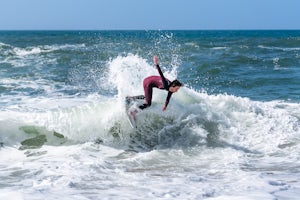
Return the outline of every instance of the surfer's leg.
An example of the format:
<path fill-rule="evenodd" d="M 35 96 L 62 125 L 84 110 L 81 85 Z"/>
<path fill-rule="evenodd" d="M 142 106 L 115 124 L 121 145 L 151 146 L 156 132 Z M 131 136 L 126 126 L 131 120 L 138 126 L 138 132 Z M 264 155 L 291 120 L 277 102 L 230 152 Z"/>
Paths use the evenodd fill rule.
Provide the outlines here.
<path fill-rule="evenodd" d="M 144 86 L 145 98 L 146 104 L 149 106 L 147 107 L 151 106 L 152 101 L 152 97 L 153 89 L 151 86 L 146 85 L 146 87 Z"/>
<path fill-rule="evenodd" d="M 144 94 L 146 95 L 142 96 L 141 94 L 140 98 L 143 99 L 145 99 L 145 103 L 139 106 L 139 108 L 143 110 L 144 109 L 150 106 L 151 106 L 152 98 L 152 96 L 153 88 L 146 83 L 146 82 L 145 80 L 143 85 L 144 87 Z"/>

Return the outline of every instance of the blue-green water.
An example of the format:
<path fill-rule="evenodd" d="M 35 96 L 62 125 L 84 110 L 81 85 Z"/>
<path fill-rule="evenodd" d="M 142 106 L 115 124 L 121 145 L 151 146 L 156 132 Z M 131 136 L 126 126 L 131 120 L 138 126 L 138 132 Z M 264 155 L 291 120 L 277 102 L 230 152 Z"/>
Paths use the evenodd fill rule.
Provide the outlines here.
<path fill-rule="evenodd" d="M 106 62 L 119 56 L 125 56 L 130 53 L 145 59 L 150 63 L 154 54 L 159 55 L 162 64 L 166 69 L 177 67 L 177 76 L 187 85 L 198 90 L 204 90 L 211 94 L 220 94 L 225 93 L 263 101 L 276 100 L 284 100 L 299 101 L 299 73 L 300 31 L 71 31 L 26 31 L 14 32 L 9 31 L 0 33 L 1 49 L 0 55 L 1 63 L 1 78 L 11 78 L 17 80 L 22 77 L 34 80 L 39 79 L 51 81 L 55 84 L 73 87 L 72 91 L 66 91 L 67 93 L 82 92 L 86 93 L 101 92 L 101 84 L 97 83 L 106 69 Z M 4 84 L 0 84 L 4 95 L 12 91 Z M 32 89 L 32 92 L 40 94 L 42 91 Z"/>
<path fill-rule="evenodd" d="M 0 31 L 0 198 L 31 199 L 153 199 L 161 198 L 172 199 L 229 199 L 235 198 L 264 199 L 296 199 L 300 192 L 299 158 L 300 92 L 300 31 L 267 31 Z M 152 62 L 153 55 L 158 55 L 160 65 L 167 78 L 180 80 L 186 85 L 174 94 L 166 112 L 160 111 L 166 96 L 164 91 L 154 90 L 153 106 L 138 115 L 138 130 L 131 129 L 124 113 L 124 96 L 143 94 L 142 82 L 145 77 L 157 74 Z"/>

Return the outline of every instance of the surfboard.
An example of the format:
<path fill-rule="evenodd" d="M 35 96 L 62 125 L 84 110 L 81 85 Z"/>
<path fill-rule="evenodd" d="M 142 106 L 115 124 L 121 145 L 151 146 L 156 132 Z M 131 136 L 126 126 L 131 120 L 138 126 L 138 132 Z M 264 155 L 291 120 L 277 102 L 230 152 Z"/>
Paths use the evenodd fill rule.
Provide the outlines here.
<path fill-rule="evenodd" d="M 139 108 L 138 110 L 138 105 L 140 102 L 141 99 L 142 101 L 145 97 L 142 95 L 138 96 L 132 97 L 127 96 L 125 99 L 125 111 L 129 122 L 131 127 L 135 129 L 137 128 L 137 114 L 140 110 Z"/>
<path fill-rule="evenodd" d="M 126 113 L 127 117 L 132 128 L 136 129 L 137 127 L 137 125 L 136 120 L 137 120 L 136 116 L 136 112 L 133 110 L 134 111 L 128 110 Z"/>

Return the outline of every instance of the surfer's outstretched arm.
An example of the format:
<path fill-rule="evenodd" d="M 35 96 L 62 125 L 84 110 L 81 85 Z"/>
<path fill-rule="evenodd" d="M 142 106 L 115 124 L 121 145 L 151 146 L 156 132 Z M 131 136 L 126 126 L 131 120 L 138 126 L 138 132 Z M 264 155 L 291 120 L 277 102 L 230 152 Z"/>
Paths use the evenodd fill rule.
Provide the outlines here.
<path fill-rule="evenodd" d="M 164 76 L 162 72 L 158 63 L 158 57 L 156 56 L 154 56 L 153 59 L 154 64 L 156 67 L 162 80 L 163 85 L 166 90 L 168 90 L 169 86 L 169 84 L 165 77 Z"/>
<path fill-rule="evenodd" d="M 164 105 L 162 109 L 162 111 L 165 111 L 169 103 L 171 97 L 173 93 L 172 92 L 168 92 L 168 94 Z"/>
<path fill-rule="evenodd" d="M 174 92 L 177 92 L 182 85 L 183 84 L 178 81 L 179 80 L 175 80 L 171 82 L 165 78 L 158 64 L 158 57 L 156 56 L 154 56 L 153 59 L 154 64 L 156 67 L 159 73 L 164 87 L 163 89 L 167 90 L 168 91 L 168 95 L 166 99 L 165 103 L 162 109 L 164 111 L 165 111 L 169 103 L 171 97 Z"/>
<path fill-rule="evenodd" d="M 159 57 L 155 56 L 153 58 L 154 65 L 158 65 L 158 58 Z"/>

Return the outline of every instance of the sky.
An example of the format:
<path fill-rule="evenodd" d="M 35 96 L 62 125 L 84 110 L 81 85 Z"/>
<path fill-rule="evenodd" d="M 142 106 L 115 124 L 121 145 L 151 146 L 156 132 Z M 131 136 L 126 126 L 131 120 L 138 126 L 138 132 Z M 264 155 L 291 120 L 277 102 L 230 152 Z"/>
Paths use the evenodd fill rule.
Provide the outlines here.
<path fill-rule="evenodd" d="M 296 29 L 300 30 L 300 0 L 0 0 L 0 30 L 215 30 L 274 29 Z"/>

